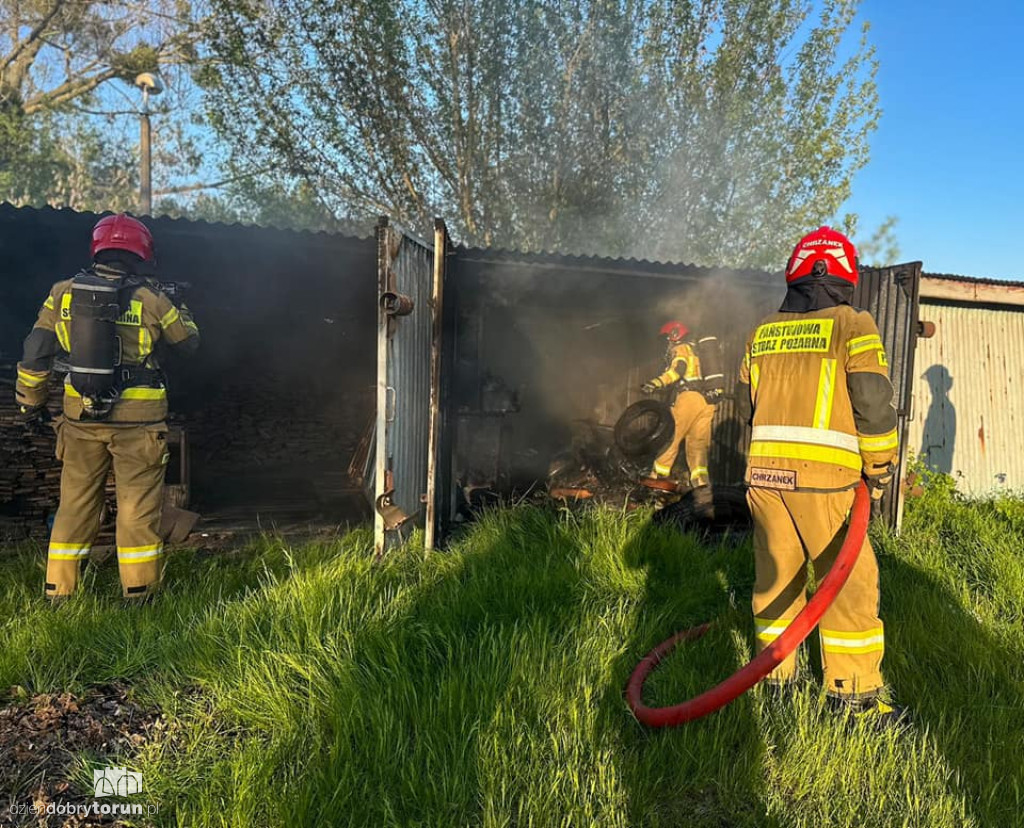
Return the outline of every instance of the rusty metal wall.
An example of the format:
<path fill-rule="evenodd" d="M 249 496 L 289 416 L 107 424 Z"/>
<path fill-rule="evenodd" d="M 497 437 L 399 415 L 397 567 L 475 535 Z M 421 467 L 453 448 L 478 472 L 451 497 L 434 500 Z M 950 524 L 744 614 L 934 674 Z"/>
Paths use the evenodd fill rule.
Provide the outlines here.
<path fill-rule="evenodd" d="M 433 325 L 431 302 L 434 268 L 434 252 L 431 246 L 382 219 L 378 227 L 378 369 L 375 489 L 375 551 L 379 555 L 406 539 L 414 526 L 423 524 L 430 436 L 431 349 Z M 399 301 L 397 307 L 389 297 L 397 297 Z M 408 300 L 412 307 L 403 307 Z"/>
<path fill-rule="evenodd" d="M 854 305 L 869 311 L 877 323 L 889 363 L 889 372 L 894 388 L 901 448 L 894 480 L 903 480 L 908 454 L 908 427 L 910 419 L 913 387 L 919 298 L 922 262 L 913 262 L 882 268 L 860 268 L 860 278 L 854 297 Z M 882 507 L 887 522 L 898 531 L 900 527 L 904 492 L 902 486 L 896 485 L 885 496 Z"/>
<path fill-rule="evenodd" d="M 914 454 L 923 458 L 932 469 L 952 475 L 962 493 L 981 496 L 998 490 L 1024 491 L 1024 454 L 1021 450 L 1024 427 L 1024 308 L 952 304 L 922 299 L 920 319 L 936 323 L 935 336 L 919 340 L 912 416 L 907 443 Z"/>

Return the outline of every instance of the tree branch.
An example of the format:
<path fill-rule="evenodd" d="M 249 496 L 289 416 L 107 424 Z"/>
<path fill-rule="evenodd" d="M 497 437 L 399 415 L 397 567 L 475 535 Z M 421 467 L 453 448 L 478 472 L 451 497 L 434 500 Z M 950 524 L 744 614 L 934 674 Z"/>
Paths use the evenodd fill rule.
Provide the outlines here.
<path fill-rule="evenodd" d="M 201 183 L 161 189 L 153 192 L 153 196 L 162 196 L 195 192 L 212 189 L 218 189 L 235 182 L 248 179 L 275 170 L 277 165 L 273 165 L 249 172 L 237 175 L 211 183 Z"/>
<path fill-rule="evenodd" d="M 53 90 L 49 91 L 26 103 L 23 107 L 23 111 L 28 115 L 34 114 L 46 108 L 53 107 L 82 96 L 95 89 L 105 82 L 117 76 L 117 71 L 109 68 L 89 78 L 77 81 L 68 81 Z"/>
<path fill-rule="evenodd" d="M 0 65 L 0 73 L 15 62 L 29 45 L 36 41 L 53 19 L 58 15 L 66 0 L 54 0 L 54 6 L 43 17 L 26 38 L 17 42 L 10 53 L 5 57 Z"/>

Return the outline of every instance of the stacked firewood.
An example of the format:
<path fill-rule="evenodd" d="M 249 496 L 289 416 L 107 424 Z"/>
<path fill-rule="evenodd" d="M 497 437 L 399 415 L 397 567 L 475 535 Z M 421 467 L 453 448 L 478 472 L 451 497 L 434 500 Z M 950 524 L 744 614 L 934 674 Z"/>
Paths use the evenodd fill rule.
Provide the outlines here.
<path fill-rule="evenodd" d="M 59 497 L 61 466 L 55 455 L 55 436 L 51 427 L 44 424 L 25 426 L 17 421 L 18 408 L 14 396 L 16 365 L 12 363 L 0 363 L 0 537 L 45 537 L 47 533 L 47 520 L 55 510 Z M 60 414 L 61 380 L 54 377 L 51 381 L 49 410 L 52 417 Z"/>
<path fill-rule="evenodd" d="M 17 421 L 18 408 L 14 398 L 16 366 L 13 362 L 0 362 L 0 538 L 44 538 L 48 536 L 50 522 L 59 502 L 61 469 L 62 465 L 55 455 L 56 443 L 55 433 L 49 424 L 39 423 L 27 426 Z M 55 374 L 51 377 L 48 410 L 51 419 L 60 415 L 64 376 Z M 114 505 L 112 476 L 107 485 L 107 514 L 112 517 Z"/>
<path fill-rule="evenodd" d="M 247 376 L 221 387 L 216 395 L 205 401 L 202 409 L 188 412 L 188 421 L 192 456 L 195 466 L 228 468 L 251 467 L 268 468 L 306 464 L 346 466 L 358 441 L 365 419 L 373 409 L 373 393 L 365 388 L 338 394 L 329 399 L 311 394 L 293 379 L 277 381 L 256 376 Z"/>

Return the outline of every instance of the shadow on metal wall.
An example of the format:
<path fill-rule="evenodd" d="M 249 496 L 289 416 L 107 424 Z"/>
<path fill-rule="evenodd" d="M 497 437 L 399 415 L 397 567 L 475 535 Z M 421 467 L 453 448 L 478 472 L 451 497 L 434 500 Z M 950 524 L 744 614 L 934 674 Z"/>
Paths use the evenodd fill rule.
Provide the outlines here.
<path fill-rule="evenodd" d="M 932 470 L 951 475 L 957 434 L 957 413 L 949 394 L 953 386 L 953 379 L 945 366 L 936 364 L 929 367 L 921 377 L 927 381 L 931 395 L 931 400 L 924 422 L 922 442 L 919 455 Z"/>

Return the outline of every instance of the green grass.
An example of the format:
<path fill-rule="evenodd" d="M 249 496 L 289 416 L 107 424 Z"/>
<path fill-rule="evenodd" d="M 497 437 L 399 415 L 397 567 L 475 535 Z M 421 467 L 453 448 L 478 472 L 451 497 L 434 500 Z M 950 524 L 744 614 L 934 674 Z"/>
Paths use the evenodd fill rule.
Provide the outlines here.
<path fill-rule="evenodd" d="M 888 649 L 884 667 L 898 700 L 914 710 L 914 726 L 903 734 L 844 727 L 825 712 L 816 684 L 775 706 L 758 690 L 703 721 L 673 730 L 651 731 L 633 721 L 621 696 L 628 675 L 643 654 L 673 631 L 713 617 L 722 619 L 717 631 L 671 657 L 647 685 L 649 702 L 678 702 L 728 675 L 750 657 L 751 550 L 743 537 L 713 544 L 650 526 L 646 517 L 595 510 L 579 515 L 523 507 L 491 512 L 445 553 L 425 557 L 410 546 L 375 566 L 370 560 L 371 537 L 362 530 L 332 543 L 291 548 L 273 539 L 223 558 L 173 555 L 166 591 L 152 608 L 122 608 L 113 568 L 105 567 L 72 602 L 53 612 L 41 602 L 42 555 L 25 551 L 0 562 L 0 686 L 21 685 L 33 692 L 73 689 L 117 679 L 130 680 L 140 701 L 161 705 L 175 723 L 172 737 L 148 744 L 135 760 L 162 825 L 589 826 L 1024 826 L 1024 503 L 1007 499 L 970 505 L 952 496 L 940 478 L 908 512 L 902 538 L 878 535 Z"/>

